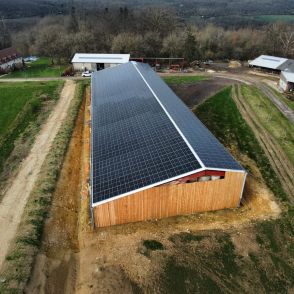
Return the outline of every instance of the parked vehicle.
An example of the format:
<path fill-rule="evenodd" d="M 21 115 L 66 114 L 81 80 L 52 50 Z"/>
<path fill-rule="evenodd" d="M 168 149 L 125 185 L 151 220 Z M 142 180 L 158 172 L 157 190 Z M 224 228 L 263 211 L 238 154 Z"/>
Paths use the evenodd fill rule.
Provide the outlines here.
<path fill-rule="evenodd" d="M 203 62 L 205 65 L 209 65 L 213 64 L 213 61 L 211 60 L 207 60 Z"/>
<path fill-rule="evenodd" d="M 90 71 L 86 71 L 82 73 L 82 77 L 91 77 L 92 76 L 92 72 Z"/>

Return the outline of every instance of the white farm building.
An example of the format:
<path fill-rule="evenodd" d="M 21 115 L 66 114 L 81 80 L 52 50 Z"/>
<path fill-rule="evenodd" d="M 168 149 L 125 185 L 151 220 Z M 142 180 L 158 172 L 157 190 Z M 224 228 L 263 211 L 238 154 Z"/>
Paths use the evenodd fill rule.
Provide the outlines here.
<path fill-rule="evenodd" d="M 73 58 L 72 61 L 72 65 L 73 63 L 74 70 L 79 71 L 92 70 L 90 71 L 103 70 L 101 69 L 112 67 L 129 62 L 130 56 L 130 54 L 98 54 L 80 53 L 76 53 Z"/>
<path fill-rule="evenodd" d="M 281 71 L 285 71 L 294 72 L 294 60 L 274 56 L 262 55 L 257 58 L 250 62 L 249 61 L 249 66 L 276 73 L 280 73 Z"/>
<path fill-rule="evenodd" d="M 279 85 L 281 89 L 285 92 L 290 92 L 294 91 L 294 72 L 292 72 L 282 71 L 280 77 Z"/>

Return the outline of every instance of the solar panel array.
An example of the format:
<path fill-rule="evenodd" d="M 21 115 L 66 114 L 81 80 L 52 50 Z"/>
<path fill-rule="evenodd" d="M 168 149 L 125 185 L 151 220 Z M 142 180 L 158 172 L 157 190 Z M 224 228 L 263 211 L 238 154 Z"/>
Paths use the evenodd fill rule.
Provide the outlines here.
<path fill-rule="evenodd" d="M 138 63 L 135 65 L 142 74 L 149 85 L 151 85 L 152 89 L 160 100 L 164 107 L 173 119 L 181 131 L 195 151 L 206 168 L 241 170 L 243 169 L 219 142 L 214 136 L 191 111 L 186 106 L 149 66 L 141 63 Z"/>
<path fill-rule="evenodd" d="M 139 63 L 129 62 L 129 63 L 94 73 L 92 77 L 92 149 L 91 154 L 92 198 L 93 204 L 154 184 L 160 183 L 198 170 L 204 165 L 209 168 L 230 169 L 242 170 L 242 168 L 206 128 L 148 65 Z M 183 138 L 180 131 L 196 152 L 193 153 Z M 165 111 L 167 111 L 180 130 L 179 132 Z M 155 97 L 149 87 L 155 92 Z M 160 103 L 164 106 L 164 110 Z"/>
<path fill-rule="evenodd" d="M 94 73 L 92 80 L 92 193 L 93 203 L 101 201 L 190 172 L 199 169 L 201 166 L 162 108 L 137 72 L 132 62 L 115 68 Z"/>

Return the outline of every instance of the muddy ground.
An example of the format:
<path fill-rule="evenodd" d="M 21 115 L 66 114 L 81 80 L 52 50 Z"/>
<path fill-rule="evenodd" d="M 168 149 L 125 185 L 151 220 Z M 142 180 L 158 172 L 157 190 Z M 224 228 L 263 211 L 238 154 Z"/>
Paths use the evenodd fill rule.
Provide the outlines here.
<path fill-rule="evenodd" d="M 182 85 L 172 86 L 171 87 L 176 94 L 182 99 L 189 108 L 193 108 L 193 106 L 197 105 L 214 95 L 225 87 L 235 84 L 236 82 L 229 79 L 215 77 L 210 79 L 199 82 L 198 83 Z"/>

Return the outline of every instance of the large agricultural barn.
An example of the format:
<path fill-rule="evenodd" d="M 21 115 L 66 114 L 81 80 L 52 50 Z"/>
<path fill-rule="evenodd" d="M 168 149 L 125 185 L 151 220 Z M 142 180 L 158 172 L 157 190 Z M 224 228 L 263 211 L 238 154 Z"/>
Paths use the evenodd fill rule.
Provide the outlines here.
<path fill-rule="evenodd" d="M 189 214 L 200 211 L 206 211 L 237 207 L 240 203 L 246 177 L 246 172 L 207 129 L 149 66 L 141 63 L 129 62 L 129 63 L 94 73 L 92 77 L 91 126 L 91 194 L 93 215 L 96 227 L 100 227 L 139 221 L 157 219 L 178 215 Z"/>
<path fill-rule="evenodd" d="M 14 48 L 10 47 L 2 50 L 0 50 L 0 72 L 8 72 L 15 69 L 15 68 L 19 68 L 23 67 L 23 62 L 22 57 Z"/>
<path fill-rule="evenodd" d="M 282 71 L 294 72 L 294 60 L 279 57 L 264 55 L 260 56 L 249 63 L 249 66 L 272 72 L 279 73 Z"/>
<path fill-rule="evenodd" d="M 74 70 L 78 71 L 93 70 L 91 71 L 101 70 L 105 68 L 113 67 L 121 64 L 129 62 L 130 56 L 130 54 L 96 54 L 76 53 L 73 58 L 72 61 L 72 65 L 73 63 Z"/>

